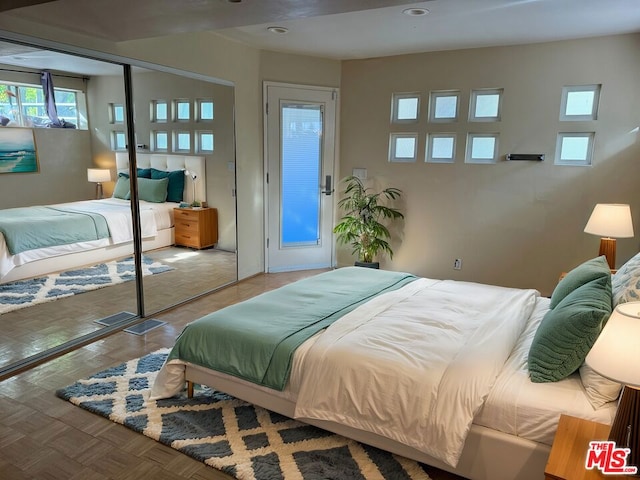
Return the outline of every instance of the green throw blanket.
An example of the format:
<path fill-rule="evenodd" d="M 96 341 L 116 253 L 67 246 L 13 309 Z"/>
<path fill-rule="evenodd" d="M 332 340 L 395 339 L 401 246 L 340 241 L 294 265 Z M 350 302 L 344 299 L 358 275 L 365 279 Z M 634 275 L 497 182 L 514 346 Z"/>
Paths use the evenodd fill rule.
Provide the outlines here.
<path fill-rule="evenodd" d="M 416 279 L 414 275 L 357 267 L 347 267 L 320 274 L 285 286 L 204 316 L 188 325 L 180 335 L 167 360 L 178 359 L 229 374 L 277 390 L 283 390 L 288 380 L 294 352 L 303 342 L 364 302 L 382 293 L 397 289 Z"/>
<path fill-rule="evenodd" d="M 0 231 L 3 235 L 10 254 L 14 255 L 28 250 L 100 239 L 109 237 L 110 233 L 105 218 L 100 214 L 61 209 L 56 207 L 34 206 L 32 207 L 23 207 L 0 210 Z"/>

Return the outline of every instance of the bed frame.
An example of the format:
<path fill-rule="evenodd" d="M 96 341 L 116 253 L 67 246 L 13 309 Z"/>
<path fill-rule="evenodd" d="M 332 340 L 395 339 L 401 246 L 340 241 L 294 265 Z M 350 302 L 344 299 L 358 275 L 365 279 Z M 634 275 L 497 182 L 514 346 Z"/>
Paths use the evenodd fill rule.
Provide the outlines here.
<path fill-rule="evenodd" d="M 79 252 L 34 261 L 14 268 L 0 279 L 0 284 L 48 274 L 60 271 L 108 261 L 133 254 L 133 242 L 128 242 L 123 244 L 105 246 Z M 197 198 L 201 201 L 206 201 L 206 179 L 205 156 L 164 155 L 137 153 L 137 167 L 142 168 L 154 168 L 165 171 L 188 170 L 196 174 L 195 191 Z M 174 227 L 168 229 L 160 230 L 155 237 L 143 239 L 142 244 L 142 251 L 148 251 L 174 244 Z M 116 152 L 116 172 L 129 172 L 128 152 Z M 186 202 L 192 202 L 194 193 L 194 188 L 191 178 L 185 178 L 184 197 Z"/>
<path fill-rule="evenodd" d="M 335 423 L 318 420 L 305 420 L 305 422 L 338 434 L 473 480 L 539 480 L 543 478 L 551 446 L 473 424 L 470 430 L 458 466 L 454 468 L 422 452 L 381 436 Z M 193 384 L 206 385 L 217 390 L 291 418 L 294 418 L 295 402 L 284 398 L 280 395 L 269 393 L 268 389 L 194 365 L 187 365 L 185 371 L 188 395 L 193 395 Z"/>

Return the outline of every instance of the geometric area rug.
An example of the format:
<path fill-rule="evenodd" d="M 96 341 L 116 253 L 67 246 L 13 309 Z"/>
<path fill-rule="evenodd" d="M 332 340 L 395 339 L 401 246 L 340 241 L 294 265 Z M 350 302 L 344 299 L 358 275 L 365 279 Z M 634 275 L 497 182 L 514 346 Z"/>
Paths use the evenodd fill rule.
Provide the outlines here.
<path fill-rule="evenodd" d="M 342 479 L 429 480 L 429 476 L 419 463 L 346 438 L 283 416 L 205 387 L 196 388 L 194 397 L 189 400 L 184 393 L 169 399 L 150 401 L 148 396 L 158 371 L 167 357 L 169 349 L 163 349 L 105 370 L 57 391 L 58 396 L 82 408 L 105 417 L 188 455 L 239 480 L 299 480 Z"/>
<path fill-rule="evenodd" d="M 135 266 L 133 256 L 124 259 L 73 270 L 69 270 L 41 277 L 17 281 L 0 285 L 0 314 L 69 296 L 129 281 L 135 279 Z M 166 272 L 175 269 L 171 267 L 143 256 L 142 266 L 143 276 Z"/>

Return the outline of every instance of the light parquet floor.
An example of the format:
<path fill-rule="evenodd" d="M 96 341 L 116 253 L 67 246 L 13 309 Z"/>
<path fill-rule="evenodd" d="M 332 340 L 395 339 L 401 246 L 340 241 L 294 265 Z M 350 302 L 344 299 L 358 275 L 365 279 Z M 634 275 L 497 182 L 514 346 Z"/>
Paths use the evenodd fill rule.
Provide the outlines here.
<path fill-rule="evenodd" d="M 315 273 L 307 271 L 276 274 L 261 274 L 155 317 L 169 323 L 142 336 L 121 332 L 48 362 L 0 383 L 0 477 L 4 480 L 134 480 L 145 479 L 162 480 L 185 479 L 198 480 L 231 478 L 224 474 L 170 448 L 97 415 L 90 413 L 56 397 L 55 390 L 105 368 L 173 344 L 185 324 L 205 314 Z M 433 469 L 430 473 L 433 480 L 452 480 L 461 478 Z"/>
<path fill-rule="evenodd" d="M 102 326 L 94 321 L 119 312 L 137 312 L 135 282 L 132 281 L 95 290 L 18 310 L 0 315 L 0 365 L 3 366 L 60 345 L 65 342 L 100 329 Z M 149 252 L 144 255 L 175 268 L 169 272 L 143 277 L 145 313 L 149 314 L 236 280 L 236 257 L 234 253 L 213 249 L 199 250 L 177 247 L 168 247 Z"/>

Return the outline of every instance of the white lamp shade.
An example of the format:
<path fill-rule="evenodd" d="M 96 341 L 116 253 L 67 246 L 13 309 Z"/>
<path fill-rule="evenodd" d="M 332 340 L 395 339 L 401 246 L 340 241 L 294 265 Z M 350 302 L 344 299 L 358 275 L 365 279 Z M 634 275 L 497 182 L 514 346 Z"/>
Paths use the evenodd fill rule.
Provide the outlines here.
<path fill-rule="evenodd" d="M 595 343 L 588 354 L 585 361 L 596 372 L 605 377 L 622 384 L 634 387 L 640 387 L 640 302 L 629 302 L 618 305 L 610 317 Z"/>
<path fill-rule="evenodd" d="M 89 168 L 87 171 L 87 177 L 89 182 L 100 183 L 107 182 L 111 181 L 111 173 L 109 169 L 101 169 Z"/>
<path fill-rule="evenodd" d="M 584 232 L 595 235 L 614 238 L 629 238 L 634 236 L 631 214 L 629 205 L 625 204 L 597 204 L 592 213 L 584 230 Z"/>

